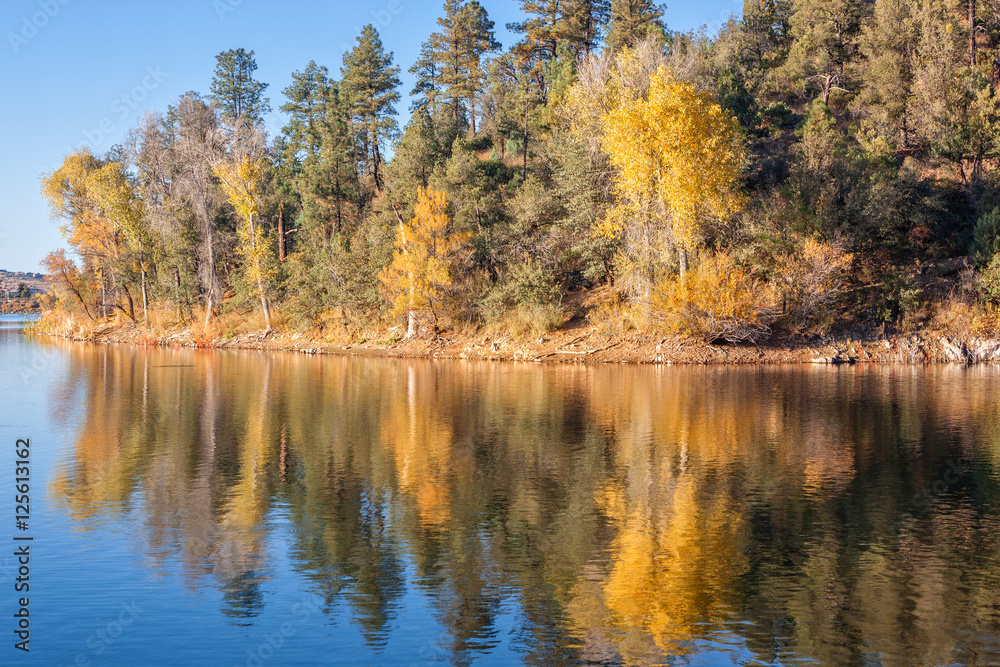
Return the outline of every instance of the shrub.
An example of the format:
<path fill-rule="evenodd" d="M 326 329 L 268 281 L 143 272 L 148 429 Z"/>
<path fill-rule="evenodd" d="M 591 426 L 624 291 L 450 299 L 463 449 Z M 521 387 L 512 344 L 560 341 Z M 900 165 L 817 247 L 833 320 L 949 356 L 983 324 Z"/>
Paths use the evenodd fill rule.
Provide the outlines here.
<path fill-rule="evenodd" d="M 611 291 L 600 296 L 592 305 L 587 318 L 590 324 L 598 328 L 603 335 L 620 335 L 647 328 L 648 319 L 642 309 L 629 302 L 625 295 L 616 291 Z"/>
<path fill-rule="evenodd" d="M 970 253 L 972 261 L 978 266 L 982 267 L 991 264 L 993 259 L 1000 250 L 1000 206 L 979 217 L 974 228 L 974 236 Z"/>
<path fill-rule="evenodd" d="M 563 288 L 553 267 L 531 260 L 524 263 L 516 265 L 494 285 L 480 302 L 480 310 L 486 322 L 492 324 L 504 322 L 509 326 L 513 320 L 538 333 L 556 328 L 562 322 L 563 316 L 562 300 Z"/>
<path fill-rule="evenodd" d="M 723 340 L 733 343 L 745 342 L 758 343 L 769 337 L 774 316 L 773 299 L 766 283 L 758 278 L 754 272 L 737 263 L 725 253 L 720 253 L 701 262 L 696 268 L 689 270 L 684 278 L 672 278 L 655 285 L 651 299 L 651 316 L 663 320 L 666 331 L 695 337 L 708 342 Z"/>
<path fill-rule="evenodd" d="M 985 303 L 992 305 L 996 305 L 1000 304 L 1000 254 L 994 254 L 987 265 L 981 272 L 979 281 L 981 297 Z"/>
<path fill-rule="evenodd" d="M 781 102 L 772 102 L 761 111 L 760 115 L 762 119 L 768 126 L 774 130 L 786 129 L 793 126 L 796 122 L 796 115 L 789 109 L 787 105 Z"/>
<path fill-rule="evenodd" d="M 775 279 L 780 288 L 785 312 L 796 326 L 803 327 L 814 323 L 828 313 L 823 311 L 832 305 L 844 290 L 853 256 L 845 251 L 839 243 L 828 243 L 809 238 L 791 252 L 778 258 Z"/>

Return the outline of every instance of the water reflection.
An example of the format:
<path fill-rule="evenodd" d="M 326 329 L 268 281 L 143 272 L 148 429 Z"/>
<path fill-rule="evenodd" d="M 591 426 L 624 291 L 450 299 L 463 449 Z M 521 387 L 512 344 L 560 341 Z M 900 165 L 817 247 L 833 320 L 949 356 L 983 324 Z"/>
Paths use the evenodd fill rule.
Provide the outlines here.
<path fill-rule="evenodd" d="M 220 590 L 222 611 L 236 623 L 249 623 L 272 601 L 265 584 L 276 566 L 274 544 L 287 541 L 291 565 L 331 609 L 346 605 L 369 646 L 385 647 L 410 590 L 420 593 L 447 634 L 435 642 L 458 665 L 510 641 L 525 664 L 660 663 L 667 657 L 721 651 L 745 661 L 923 664 L 1000 661 L 1000 514 L 998 510 L 1000 451 L 999 374 L 991 368 L 781 369 L 558 367 L 307 358 L 295 355 L 124 349 L 66 344 L 73 381 L 58 399 L 86 403 L 86 417 L 50 488 L 58 503 L 85 529 L 128 518 L 137 526 L 139 547 L 159 569 L 181 561 L 191 587 L 210 585 Z M 292 527 L 290 536 L 275 528 L 279 518 Z M 500 627 L 502 617 L 514 615 L 515 628 Z"/>

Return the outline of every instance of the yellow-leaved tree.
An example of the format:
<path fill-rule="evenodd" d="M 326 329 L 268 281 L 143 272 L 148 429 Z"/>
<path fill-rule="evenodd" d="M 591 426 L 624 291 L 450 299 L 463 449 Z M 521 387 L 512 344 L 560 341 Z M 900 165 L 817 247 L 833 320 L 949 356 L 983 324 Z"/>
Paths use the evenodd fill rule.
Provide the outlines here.
<path fill-rule="evenodd" d="M 149 244 L 147 227 L 143 224 L 144 202 L 135 183 L 122 163 L 112 162 L 88 173 L 87 182 L 87 191 L 95 206 L 102 216 L 123 232 L 128 243 L 137 253 L 132 267 L 140 276 L 140 284 L 142 297 L 144 322 L 148 324 L 148 314 L 149 302 L 147 284 L 148 266 L 146 260 L 146 251 Z"/>
<path fill-rule="evenodd" d="M 392 302 L 396 313 L 408 313 L 407 339 L 416 334 L 416 313 L 422 310 L 429 310 L 437 323 L 435 306 L 440 304 L 455 279 L 455 270 L 461 260 L 460 251 L 472 235 L 455 230 L 446 211 L 447 203 L 445 193 L 427 187 L 419 190 L 413 218 L 409 224 L 400 221 L 393 260 L 378 276 L 387 295 Z"/>
<path fill-rule="evenodd" d="M 264 186 L 264 167 L 262 158 L 249 155 L 245 155 L 233 161 L 218 163 L 213 170 L 241 222 L 238 227 L 239 251 L 244 258 L 247 281 L 252 291 L 260 298 L 267 331 L 271 332 L 271 323 L 267 293 L 267 287 L 271 277 L 271 271 L 268 265 L 268 243 L 259 219 Z"/>
<path fill-rule="evenodd" d="M 137 272 L 141 274 L 144 314 L 147 306 L 142 220 L 143 202 L 133 181 L 122 162 L 104 162 L 85 149 L 69 154 L 58 169 L 41 177 L 42 193 L 55 217 L 62 217 L 68 222 L 59 228 L 83 262 L 82 273 L 84 284 L 92 282 L 100 291 L 100 310 L 107 317 L 107 306 L 115 307 L 131 319 L 135 319 L 133 301 L 129 286 Z M 70 289 L 83 302 L 82 292 L 69 284 Z M 85 303 L 84 308 L 89 317 L 90 313 Z"/>
<path fill-rule="evenodd" d="M 693 84 L 676 80 L 670 71 L 661 66 L 651 77 L 648 91 L 642 96 L 615 95 L 608 98 L 617 102 L 602 118 L 602 144 L 617 172 L 616 189 L 619 201 L 599 231 L 607 235 L 620 235 L 636 216 L 651 214 L 660 218 L 660 223 L 669 227 L 678 256 L 682 277 L 687 271 L 687 253 L 696 247 L 706 222 L 712 219 L 723 219 L 741 208 L 743 200 L 739 187 L 740 174 L 746 158 L 736 120 L 722 108 L 711 93 L 697 90 Z"/>

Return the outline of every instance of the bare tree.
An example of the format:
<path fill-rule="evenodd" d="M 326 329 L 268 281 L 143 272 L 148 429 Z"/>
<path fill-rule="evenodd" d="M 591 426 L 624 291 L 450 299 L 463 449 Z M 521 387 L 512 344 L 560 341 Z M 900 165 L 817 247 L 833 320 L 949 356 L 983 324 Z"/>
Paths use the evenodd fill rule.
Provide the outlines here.
<path fill-rule="evenodd" d="M 190 207 L 197 223 L 200 236 L 198 274 L 206 307 L 206 328 L 222 300 L 222 285 L 218 275 L 216 260 L 217 248 L 215 214 L 221 203 L 211 168 L 224 154 L 224 137 L 220 129 L 217 111 L 194 93 L 187 93 L 179 99 L 176 106 L 171 108 L 167 120 L 167 127 L 170 134 L 170 147 L 172 180 L 177 192 Z"/>

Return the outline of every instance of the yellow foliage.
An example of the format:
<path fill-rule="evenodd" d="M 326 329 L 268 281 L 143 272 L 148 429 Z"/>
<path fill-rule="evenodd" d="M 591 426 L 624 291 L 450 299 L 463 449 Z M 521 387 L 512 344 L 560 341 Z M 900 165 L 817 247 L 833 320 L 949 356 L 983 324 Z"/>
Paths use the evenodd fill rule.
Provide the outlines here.
<path fill-rule="evenodd" d="M 238 228 L 239 251 L 246 261 L 247 282 L 253 294 L 263 299 L 265 287 L 271 279 L 273 272 L 267 263 L 268 245 L 263 229 L 257 221 L 260 212 L 264 181 L 264 171 L 262 159 L 245 157 L 234 163 L 221 163 L 215 166 L 213 170 L 241 222 Z"/>
<path fill-rule="evenodd" d="M 770 335 L 770 324 L 774 319 L 773 297 L 767 285 L 750 270 L 738 264 L 723 252 L 705 260 L 683 277 L 672 278 L 658 284 L 652 294 L 651 314 L 663 319 L 667 331 L 696 337 L 706 341 L 722 339 L 732 342 L 760 342 Z"/>
<path fill-rule="evenodd" d="M 213 171 L 220 180 L 223 189 L 241 220 L 250 220 L 258 217 L 263 184 L 263 167 L 261 160 L 245 157 L 235 163 L 223 163 L 216 165 Z"/>
<path fill-rule="evenodd" d="M 421 188 L 415 208 L 415 216 L 409 224 L 400 224 L 396 244 L 396 251 L 390 265 L 380 273 L 379 278 L 387 295 L 394 305 L 394 312 L 399 313 L 428 309 L 433 310 L 440 302 L 454 281 L 454 271 L 459 258 L 459 252 L 472 235 L 454 230 L 446 211 L 447 203 L 445 193 L 429 188 Z"/>
<path fill-rule="evenodd" d="M 611 96 L 621 98 L 621 103 L 603 116 L 604 131 L 603 145 L 618 172 L 616 185 L 621 207 L 612 211 L 602 232 L 608 234 L 622 231 L 637 209 L 646 207 L 650 202 L 658 202 L 668 215 L 677 245 L 685 250 L 694 248 L 703 224 L 708 217 L 723 218 L 743 207 L 743 198 L 738 188 L 741 167 L 746 162 L 736 120 L 718 104 L 709 92 L 696 90 L 692 84 L 675 80 L 671 72 L 662 67 L 651 78 L 647 96 L 630 99 L 612 91 Z"/>
<path fill-rule="evenodd" d="M 144 203 L 135 186 L 129 179 L 122 163 L 110 163 L 88 173 L 86 180 L 87 194 L 104 216 L 123 229 L 130 239 L 137 240 L 141 232 Z"/>

